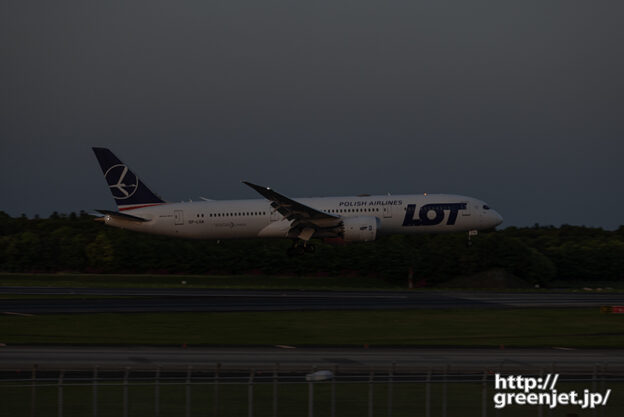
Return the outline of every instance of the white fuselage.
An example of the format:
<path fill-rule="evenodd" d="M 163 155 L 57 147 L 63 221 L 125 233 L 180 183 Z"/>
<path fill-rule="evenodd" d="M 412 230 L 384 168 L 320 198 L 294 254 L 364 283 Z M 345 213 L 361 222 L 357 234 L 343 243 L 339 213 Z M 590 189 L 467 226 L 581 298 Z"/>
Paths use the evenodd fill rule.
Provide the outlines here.
<path fill-rule="evenodd" d="M 307 198 L 295 199 L 300 203 L 324 212 L 344 218 L 371 216 L 379 218 L 378 235 L 455 232 L 493 228 L 502 222 L 501 216 L 480 200 L 459 195 L 432 194 L 428 195 L 391 195 Z M 271 207 L 271 203 L 264 199 L 205 201 L 160 204 L 121 210 L 126 214 L 143 218 L 149 221 L 137 222 L 107 215 L 104 220 L 108 225 L 142 232 L 197 239 L 259 238 L 287 238 L 292 223 Z"/>

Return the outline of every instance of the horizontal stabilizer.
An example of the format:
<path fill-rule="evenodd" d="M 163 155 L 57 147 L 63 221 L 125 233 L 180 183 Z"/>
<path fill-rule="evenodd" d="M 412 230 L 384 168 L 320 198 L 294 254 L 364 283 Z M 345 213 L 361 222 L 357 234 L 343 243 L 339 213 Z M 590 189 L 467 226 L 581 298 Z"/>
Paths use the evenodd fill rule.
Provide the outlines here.
<path fill-rule="evenodd" d="M 147 219 L 123 213 L 113 211 L 109 210 L 95 210 L 100 213 L 108 216 L 115 217 L 122 220 L 138 222 L 145 222 L 150 221 Z"/>

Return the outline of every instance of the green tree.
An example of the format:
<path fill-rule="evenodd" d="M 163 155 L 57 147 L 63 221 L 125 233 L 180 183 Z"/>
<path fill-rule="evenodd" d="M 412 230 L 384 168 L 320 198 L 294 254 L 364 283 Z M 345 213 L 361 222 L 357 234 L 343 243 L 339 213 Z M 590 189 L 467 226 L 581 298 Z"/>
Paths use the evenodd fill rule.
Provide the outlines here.
<path fill-rule="evenodd" d="M 99 232 L 94 241 L 90 243 L 86 246 L 86 254 L 89 267 L 96 271 L 107 272 L 113 272 L 115 265 L 115 255 L 112 243 L 111 242 L 105 232 Z"/>

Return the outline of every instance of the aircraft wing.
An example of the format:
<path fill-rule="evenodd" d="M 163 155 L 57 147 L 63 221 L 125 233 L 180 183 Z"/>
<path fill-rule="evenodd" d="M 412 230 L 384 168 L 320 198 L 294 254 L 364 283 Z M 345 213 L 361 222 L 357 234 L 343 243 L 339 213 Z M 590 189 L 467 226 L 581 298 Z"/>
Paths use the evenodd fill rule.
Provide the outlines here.
<path fill-rule="evenodd" d="M 327 227 L 335 226 L 342 220 L 339 216 L 323 212 L 293 200 L 267 187 L 260 186 L 243 180 L 243 183 L 249 186 L 271 202 L 271 206 L 275 209 L 287 219 L 294 221 L 292 226 L 308 226 Z"/>

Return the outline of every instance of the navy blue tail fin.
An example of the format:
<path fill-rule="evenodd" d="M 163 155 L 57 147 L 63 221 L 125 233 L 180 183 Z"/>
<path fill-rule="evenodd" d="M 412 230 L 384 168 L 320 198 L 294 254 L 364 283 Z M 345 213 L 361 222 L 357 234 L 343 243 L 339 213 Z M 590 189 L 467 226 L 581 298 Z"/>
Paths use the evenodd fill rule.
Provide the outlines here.
<path fill-rule="evenodd" d="M 120 210 L 134 208 L 140 206 L 165 203 L 166 202 L 154 193 L 121 161 L 107 148 L 92 147 L 94 152 L 117 205 Z"/>

